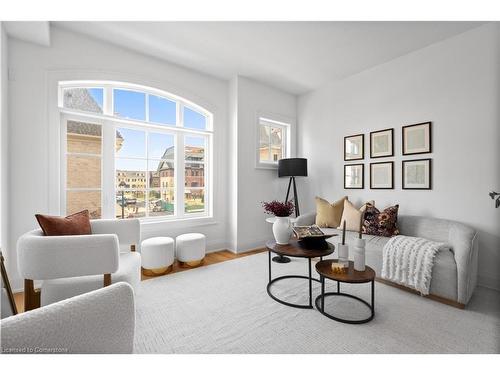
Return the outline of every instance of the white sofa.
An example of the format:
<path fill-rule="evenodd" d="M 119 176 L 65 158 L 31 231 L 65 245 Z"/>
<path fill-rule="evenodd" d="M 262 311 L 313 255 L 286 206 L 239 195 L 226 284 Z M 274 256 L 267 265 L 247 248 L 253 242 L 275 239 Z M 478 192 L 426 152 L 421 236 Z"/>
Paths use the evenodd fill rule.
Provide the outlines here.
<path fill-rule="evenodd" d="M 57 303 L 0 320 L 1 348 L 2 353 L 27 353 L 31 354 L 44 353 L 133 353 L 135 326 L 135 314 L 134 295 L 130 286 L 126 283 L 118 283 L 111 286 L 65 300 Z"/>
<path fill-rule="evenodd" d="M 91 220 L 92 235 L 54 236 L 44 236 L 40 229 L 31 231 L 20 237 L 17 244 L 17 251 L 19 271 L 25 282 L 25 305 L 27 310 L 39 305 L 43 306 L 103 287 L 104 283 L 103 275 L 111 275 L 111 283 L 123 281 L 129 283 L 136 291 L 140 282 L 141 256 L 134 248 L 140 244 L 140 223 L 138 219 L 110 220 Z M 42 280 L 40 302 L 29 300 L 35 280 Z"/>
<path fill-rule="evenodd" d="M 477 284 L 478 245 L 477 231 L 461 223 L 449 220 L 417 216 L 398 216 L 398 227 L 402 235 L 421 237 L 436 241 L 448 243 L 450 250 L 440 250 L 435 259 L 430 287 L 430 294 L 450 302 L 459 307 L 464 307 L 469 301 Z M 382 265 L 383 249 L 389 238 L 380 236 L 362 235 L 366 240 L 366 263 L 374 269 L 378 277 L 380 277 Z M 296 225 L 311 225 L 315 223 L 316 212 L 300 215 L 297 219 Z M 353 240 L 358 237 L 356 232 L 346 232 L 346 243 L 350 244 L 352 249 Z M 320 228 L 327 234 L 341 234 L 341 230 L 330 228 Z M 340 241 L 340 236 L 335 236 L 328 240 L 335 245 Z M 337 257 L 336 251 L 332 256 Z"/>

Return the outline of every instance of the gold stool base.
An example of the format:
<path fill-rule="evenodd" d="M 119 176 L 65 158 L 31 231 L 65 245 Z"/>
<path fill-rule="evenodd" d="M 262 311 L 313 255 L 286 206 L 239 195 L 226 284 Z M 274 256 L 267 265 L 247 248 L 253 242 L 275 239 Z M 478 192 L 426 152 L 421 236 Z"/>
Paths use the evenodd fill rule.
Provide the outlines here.
<path fill-rule="evenodd" d="M 170 266 L 152 269 L 146 269 L 141 267 L 143 275 L 148 276 L 159 276 L 167 274 L 171 272 L 173 268 L 173 267 L 171 264 Z"/>
<path fill-rule="evenodd" d="M 179 265 L 184 268 L 192 268 L 197 267 L 203 264 L 204 260 L 204 258 L 202 258 L 202 259 L 194 261 L 183 262 L 179 261 Z"/>

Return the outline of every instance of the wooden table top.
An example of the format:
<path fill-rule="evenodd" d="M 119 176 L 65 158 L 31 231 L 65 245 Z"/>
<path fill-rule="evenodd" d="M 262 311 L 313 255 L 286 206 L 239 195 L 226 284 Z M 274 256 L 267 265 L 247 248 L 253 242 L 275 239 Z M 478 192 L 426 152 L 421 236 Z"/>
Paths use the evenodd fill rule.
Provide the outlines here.
<path fill-rule="evenodd" d="M 268 241 L 266 244 L 266 248 L 271 251 L 277 254 L 292 257 L 310 258 L 321 257 L 329 255 L 333 253 L 335 248 L 333 245 L 327 242 L 329 248 L 321 249 L 307 248 L 303 247 L 299 241 L 295 240 L 290 240 L 290 243 L 286 245 L 280 245 L 273 241 Z"/>
<path fill-rule="evenodd" d="M 326 278 L 337 281 L 349 283 L 362 283 L 369 282 L 375 279 L 376 274 L 374 270 L 369 266 L 365 266 L 365 271 L 358 271 L 354 270 L 354 262 L 349 260 L 349 267 L 346 273 L 334 273 L 331 267 L 332 263 L 339 261 L 336 259 L 329 259 L 321 261 L 316 264 L 316 269 L 318 273 Z"/>

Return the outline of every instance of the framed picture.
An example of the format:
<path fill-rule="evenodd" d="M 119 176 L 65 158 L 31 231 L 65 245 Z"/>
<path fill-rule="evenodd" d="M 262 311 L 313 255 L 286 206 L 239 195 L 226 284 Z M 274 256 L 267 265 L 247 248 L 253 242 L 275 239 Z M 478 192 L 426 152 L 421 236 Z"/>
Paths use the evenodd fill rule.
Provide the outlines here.
<path fill-rule="evenodd" d="M 430 153 L 431 151 L 431 122 L 427 122 L 411 125 L 403 126 L 402 131 L 402 151 L 403 155 L 408 155 Z"/>
<path fill-rule="evenodd" d="M 431 190 L 431 163 L 432 159 L 419 159 L 417 160 L 406 160 L 402 161 L 402 188 L 404 189 Z"/>
<path fill-rule="evenodd" d="M 394 162 L 390 161 L 388 162 L 384 162 L 370 163 L 370 189 L 394 189 L 394 175 L 393 170 Z"/>
<path fill-rule="evenodd" d="M 352 164 L 350 165 L 344 165 L 344 189 L 364 189 L 364 164 Z"/>
<path fill-rule="evenodd" d="M 394 149 L 393 145 L 394 135 L 394 128 L 371 132 L 370 133 L 370 158 L 377 158 L 394 156 Z"/>
<path fill-rule="evenodd" d="M 349 136 L 344 137 L 344 161 L 360 160 L 364 159 L 364 134 L 355 135 Z"/>

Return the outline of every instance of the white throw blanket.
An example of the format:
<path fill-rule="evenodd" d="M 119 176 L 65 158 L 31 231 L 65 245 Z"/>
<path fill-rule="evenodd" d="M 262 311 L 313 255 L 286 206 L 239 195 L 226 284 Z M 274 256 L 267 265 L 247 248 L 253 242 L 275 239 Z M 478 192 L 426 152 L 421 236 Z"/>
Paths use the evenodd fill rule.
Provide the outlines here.
<path fill-rule="evenodd" d="M 413 237 L 398 235 L 390 239 L 383 248 L 383 253 L 382 278 L 400 284 L 418 291 L 423 295 L 429 295 L 430 285 L 435 256 L 444 244 L 417 237 Z"/>

